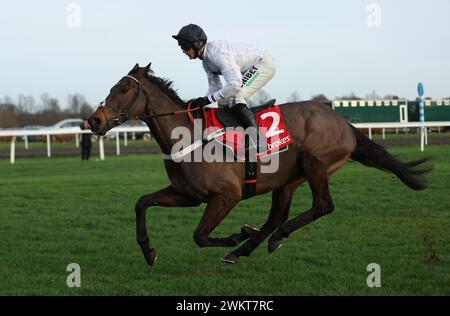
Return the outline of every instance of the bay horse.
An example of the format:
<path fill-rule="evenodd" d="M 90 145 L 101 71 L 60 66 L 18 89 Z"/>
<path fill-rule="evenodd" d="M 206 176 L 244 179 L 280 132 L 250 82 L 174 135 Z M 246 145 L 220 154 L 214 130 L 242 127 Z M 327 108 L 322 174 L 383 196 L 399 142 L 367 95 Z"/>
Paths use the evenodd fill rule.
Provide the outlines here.
<path fill-rule="evenodd" d="M 150 246 L 146 223 L 146 211 L 151 206 L 178 207 L 190 207 L 207 204 L 200 222 L 193 235 L 194 242 L 201 247 L 233 247 L 245 242 L 222 258 L 223 262 L 234 263 L 242 256 L 249 256 L 256 247 L 268 237 L 268 251 L 273 252 L 281 246 L 283 240 L 296 230 L 333 211 L 334 207 L 329 188 L 329 177 L 350 159 L 355 160 L 365 165 L 393 173 L 405 184 L 413 190 L 423 190 L 428 186 L 423 175 L 432 169 L 423 164 L 428 158 L 408 162 L 404 162 L 391 155 L 381 146 L 372 141 L 329 107 L 317 102 L 305 101 L 279 105 L 286 125 L 294 139 L 288 150 L 279 154 L 279 167 L 275 173 L 258 173 L 255 195 L 272 192 L 272 205 L 266 222 L 258 229 L 245 224 L 239 232 L 223 238 L 213 238 L 209 236 L 215 228 L 243 198 L 244 178 L 244 162 L 175 162 L 169 159 L 163 161 L 171 185 L 158 191 L 140 197 L 135 207 L 137 236 L 137 241 L 148 264 L 153 265 L 157 256 L 156 250 Z M 170 81 L 155 76 L 149 64 L 145 67 L 136 66 L 113 86 L 103 105 L 99 106 L 89 119 L 90 129 L 97 135 L 105 135 L 107 131 L 131 118 L 140 118 L 146 123 L 164 154 L 169 155 L 175 142 L 171 137 L 172 129 L 182 126 L 193 132 L 194 126 L 183 111 L 187 104 L 179 98 Z M 288 220 L 291 202 L 295 189 L 304 182 L 308 182 L 312 193 L 313 201 L 310 209 Z"/>

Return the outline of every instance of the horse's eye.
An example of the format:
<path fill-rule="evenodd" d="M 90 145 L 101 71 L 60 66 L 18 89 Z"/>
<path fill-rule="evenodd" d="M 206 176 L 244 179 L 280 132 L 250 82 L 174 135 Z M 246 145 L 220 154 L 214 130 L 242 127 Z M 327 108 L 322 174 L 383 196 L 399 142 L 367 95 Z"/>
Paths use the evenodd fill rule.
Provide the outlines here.
<path fill-rule="evenodd" d="M 124 94 L 125 93 L 126 93 L 128 89 L 125 87 L 121 87 L 120 90 L 120 92 Z"/>

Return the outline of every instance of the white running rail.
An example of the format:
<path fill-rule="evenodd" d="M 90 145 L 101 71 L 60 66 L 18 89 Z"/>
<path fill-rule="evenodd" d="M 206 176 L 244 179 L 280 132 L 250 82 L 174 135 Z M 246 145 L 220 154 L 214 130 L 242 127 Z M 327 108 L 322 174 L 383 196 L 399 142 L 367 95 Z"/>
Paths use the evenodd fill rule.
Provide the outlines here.
<path fill-rule="evenodd" d="M 46 136 L 47 142 L 47 156 L 51 158 L 51 135 L 68 135 L 72 134 L 76 135 L 77 143 L 78 145 L 78 135 L 85 133 L 93 133 L 89 130 L 82 130 L 77 127 L 72 128 L 50 129 L 28 130 L 15 129 L 0 130 L 0 137 L 12 137 L 10 147 L 10 161 L 13 165 L 15 161 L 15 145 L 17 137 L 25 137 L 25 145 L 27 149 L 27 136 L 43 135 Z M 387 123 L 354 123 L 352 125 L 359 129 L 369 129 L 369 138 L 372 138 L 372 129 L 382 129 L 382 137 L 385 138 L 385 129 L 395 129 L 416 128 L 425 127 L 425 133 L 421 135 L 421 151 L 427 143 L 427 128 L 433 128 L 450 127 L 450 122 L 419 122 L 393 123 L 389 122 Z M 125 133 L 124 136 L 125 146 L 127 141 L 127 133 L 140 132 L 149 132 L 148 127 L 144 126 L 128 127 L 119 126 L 110 130 L 107 135 L 112 133 L 115 134 L 116 142 L 116 154 L 120 156 L 120 133 Z M 99 155 L 100 160 L 105 160 L 103 137 L 99 137 Z"/>

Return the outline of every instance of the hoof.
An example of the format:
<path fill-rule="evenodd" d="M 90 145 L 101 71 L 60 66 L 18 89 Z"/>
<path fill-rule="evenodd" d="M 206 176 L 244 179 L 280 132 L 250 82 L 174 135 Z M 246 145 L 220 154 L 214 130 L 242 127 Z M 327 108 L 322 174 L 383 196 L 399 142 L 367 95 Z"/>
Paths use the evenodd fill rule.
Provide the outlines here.
<path fill-rule="evenodd" d="M 235 264 L 237 261 L 238 263 L 239 257 L 235 255 L 230 253 L 231 254 L 228 254 L 220 260 L 223 262 L 231 264 Z"/>
<path fill-rule="evenodd" d="M 153 247 L 148 254 L 147 252 L 145 255 L 144 254 L 147 263 L 151 266 L 153 266 L 157 258 L 157 253 L 155 249 Z"/>
<path fill-rule="evenodd" d="M 260 230 L 251 226 L 247 224 L 246 224 L 242 227 L 241 231 L 242 233 L 247 235 L 251 237 L 253 237 L 257 235 L 260 231 Z"/>
<path fill-rule="evenodd" d="M 278 240 L 276 241 L 269 241 L 268 244 L 268 249 L 269 253 L 272 253 L 278 249 L 283 245 L 282 240 Z"/>

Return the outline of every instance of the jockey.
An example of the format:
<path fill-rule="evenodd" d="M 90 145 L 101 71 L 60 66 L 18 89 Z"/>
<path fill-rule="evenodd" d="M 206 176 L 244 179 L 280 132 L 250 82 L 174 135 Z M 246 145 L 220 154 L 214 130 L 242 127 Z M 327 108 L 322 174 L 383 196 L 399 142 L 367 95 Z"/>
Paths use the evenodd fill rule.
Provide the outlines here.
<path fill-rule="evenodd" d="M 202 28 L 194 24 L 190 24 L 181 28 L 178 34 L 171 36 L 177 40 L 179 45 L 185 54 L 191 59 L 201 58 L 207 76 L 209 88 L 205 96 L 194 99 L 192 105 L 195 107 L 203 107 L 217 101 L 219 106 L 227 106 L 232 108 L 240 119 L 243 128 L 253 127 L 257 128 L 255 116 L 247 105 L 247 100 L 264 86 L 274 75 L 276 68 L 274 60 L 267 51 L 262 50 L 253 45 L 245 43 L 232 43 L 222 40 L 207 42 L 207 37 Z M 225 84 L 223 87 L 220 75 L 224 78 Z"/>

